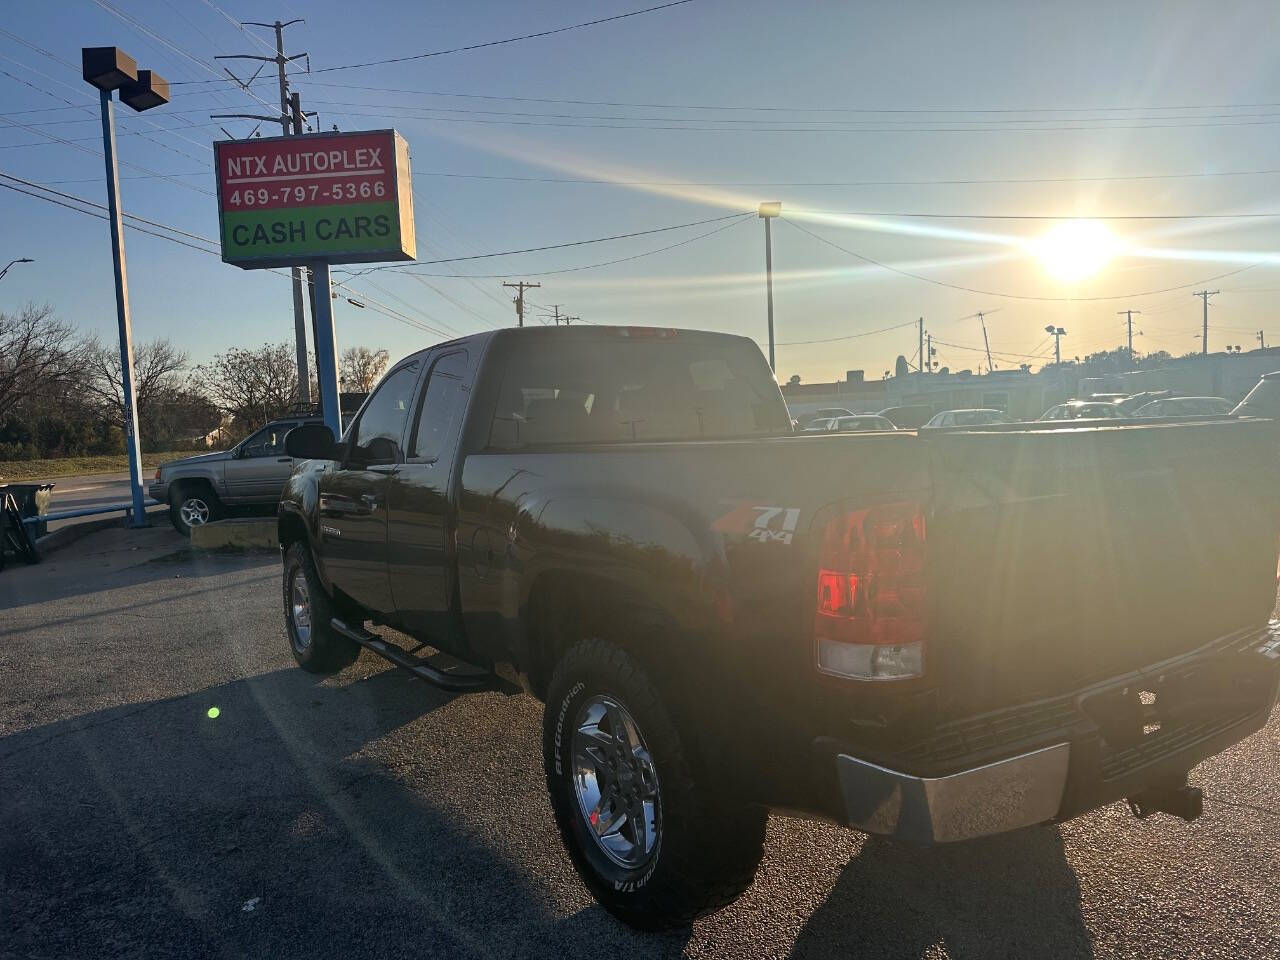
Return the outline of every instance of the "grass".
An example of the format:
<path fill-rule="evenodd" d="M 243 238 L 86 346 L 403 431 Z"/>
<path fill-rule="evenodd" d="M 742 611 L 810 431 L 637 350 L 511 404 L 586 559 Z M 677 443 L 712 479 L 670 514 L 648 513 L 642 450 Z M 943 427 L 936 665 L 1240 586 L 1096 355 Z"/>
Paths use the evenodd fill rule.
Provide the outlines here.
<path fill-rule="evenodd" d="M 14 461 L 0 461 L 0 482 L 25 482 L 50 480 L 58 477 L 127 472 L 129 468 L 125 454 Z M 142 454 L 142 462 L 144 482 L 151 477 L 159 463 L 210 451 L 199 450 L 195 451 L 174 451 Z"/>

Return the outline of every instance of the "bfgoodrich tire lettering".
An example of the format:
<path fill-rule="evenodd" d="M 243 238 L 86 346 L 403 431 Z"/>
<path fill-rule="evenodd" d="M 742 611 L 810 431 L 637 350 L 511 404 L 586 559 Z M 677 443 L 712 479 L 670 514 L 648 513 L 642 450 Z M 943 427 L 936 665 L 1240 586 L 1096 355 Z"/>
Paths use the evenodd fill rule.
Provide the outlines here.
<path fill-rule="evenodd" d="M 749 886 L 762 855 L 766 811 L 727 798 L 710 779 L 708 771 L 696 771 L 660 694 L 636 660 L 616 645 L 593 639 L 578 644 L 563 657 L 551 680 L 544 719 L 544 763 L 551 802 L 561 836 L 582 879 L 602 906 L 627 923 L 646 930 L 686 925 L 696 917 L 731 903 Z M 631 721 L 623 752 L 611 754 L 615 761 L 639 749 L 653 767 L 645 772 L 641 763 L 633 771 L 637 779 L 622 778 L 624 793 L 644 794 L 635 784 L 654 777 L 653 809 L 644 829 L 654 828 L 653 842 L 636 849 L 635 838 L 648 839 L 644 830 L 629 833 L 630 844 L 619 844 L 611 856 L 597 840 L 583 805 L 576 775 L 575 735 L 592 729 L 592 716 L 607 714 L 611 704 L 622 709 L 624 720 L 597 722 L 597 729 L 608 734 Z M 597 759 L 608 760 L 608 748 Z"/>

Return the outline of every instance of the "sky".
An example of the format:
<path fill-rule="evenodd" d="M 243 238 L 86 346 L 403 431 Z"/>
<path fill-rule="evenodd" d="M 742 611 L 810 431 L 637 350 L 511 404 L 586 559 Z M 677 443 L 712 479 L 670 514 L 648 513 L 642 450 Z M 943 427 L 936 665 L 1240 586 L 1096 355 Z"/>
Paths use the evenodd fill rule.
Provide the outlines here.
<path fill-rule="evenodd" d="M 253 121 L 210 121 L 209 113 L 266 112 L 279 96 L 270 69 L 246 93 L 221 76 L 224 63 L 246 77 L 250 61 L 213 61 L 216 55 L 265 52 L 272 33 L 235 21 L 306 18 L 286 31 L 286 52 L 308 52 L 289 79 L 322 130 L 399 129 L 411 146 L 419 262 L 356 276 L 363 266 L 335 267 L 337 343 L 387 348 L 394 358 L 451 337 L 515 323 L 507 280 L 528 279 L 531 323 L 558 308 L 587 322 L 692 327 L 741 333 L 767 344 L 762 201 L 782 201 L 782 219 L 772 222 L 777 376 L 827 382 L 860 368 L 873 378 L 916 351 L 916 318 L 934 335 L 938 362 L 954 370 L 983 366 L 981 310 L 999 369 L 1053 358 L 1046 324 L 1063 327 L 1063 358 L 1123 345 L 1126 309 L 1134 309 L 1135 350 L 1199 351 L 1202 289 L 1220 290 L 1210 301 L 1210 349 L 1280 340 L 1280 255 L 1273 238 L 1280 213 L 1280 63 L 1273 54 L 1280 10 L 1274 2 L 856 3 L 699 0 L 552 36 L 391 64 L 331 69 L 514 37 L 641 9 L 656 0 L 450 3 L 306 0 L 63 0 L 56 4 L 8 4 L 0 28 L 0 172 L 105 203 L 96 95 L 78 76 L 81 46 L 117 45 L 173 83 L 171 104 L 141 115 L 118 109 L 123 209 L 199 237 L 218 236 L 211 142 L 251 134 Z M 135 340 L 167 337 L 200 362 L 227 348 L 293 340 L 292 300 L 287 274 L 239 270 L 206 253 L 130 230 L 126 238 Z M 105 221 L 0 188 L 0 262 L 30 256 L 0 282 L 0 312 L 39 302 L 109 342 L 116 336 L 109 239 Z M 472 261 L 453 259 L 651 230 L 734 215 L 741 217 L 619 240 Z"/>

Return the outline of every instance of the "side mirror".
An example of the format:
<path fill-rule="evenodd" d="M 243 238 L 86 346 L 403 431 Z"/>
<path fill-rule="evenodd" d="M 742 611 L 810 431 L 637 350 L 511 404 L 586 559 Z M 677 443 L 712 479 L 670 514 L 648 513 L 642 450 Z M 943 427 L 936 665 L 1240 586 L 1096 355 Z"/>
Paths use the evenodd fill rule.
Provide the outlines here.
<path fill-rule="evenodd" d="M 302 424 L 290 430 L 285 437 L 285 448 L 289 456 L 298 459 L 334 460 L 338 458 L 334 435 L 327 425 L 320 423 Z"/>

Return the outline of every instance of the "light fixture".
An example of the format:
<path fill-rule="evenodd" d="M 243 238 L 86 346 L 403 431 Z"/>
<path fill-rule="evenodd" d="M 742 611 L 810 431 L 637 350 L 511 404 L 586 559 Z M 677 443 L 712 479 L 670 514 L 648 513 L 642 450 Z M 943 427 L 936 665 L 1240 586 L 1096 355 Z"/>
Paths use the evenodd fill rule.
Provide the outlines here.
<path fill-rule="evenodd" d="M 169 83 L 151 70 L 138 70 L 136 80 L 123 84 L 120 88 L 120 100 L 136 111 L 140 112 L 169 102 Z"/>
<path fill-rule="evenodd" d="M 139 80 L 136 61 L 117 47 L 93 47 L 82 49 L 82 67 L 83 77 L 86 81 L 100 90 L 110 92 L 120 88 L 125 84 Z"/>

